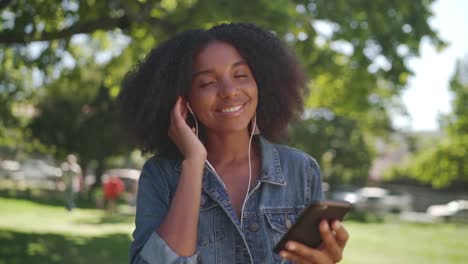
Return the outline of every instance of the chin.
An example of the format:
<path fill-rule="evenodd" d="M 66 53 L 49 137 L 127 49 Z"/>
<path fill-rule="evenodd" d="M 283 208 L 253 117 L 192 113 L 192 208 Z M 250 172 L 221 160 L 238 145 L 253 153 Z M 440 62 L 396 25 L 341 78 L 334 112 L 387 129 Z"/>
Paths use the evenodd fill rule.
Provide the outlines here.
<path fill-rule="evenodd" d="M 241 122 L 237 121 L 229 122 L 223 122 L 222 126 L 221 126 L 214 130 L 216 130 L 225 133 L 234 133 L 248 131 L 248 125 L 250 121 L 250 120 L 247 122 Z"/>

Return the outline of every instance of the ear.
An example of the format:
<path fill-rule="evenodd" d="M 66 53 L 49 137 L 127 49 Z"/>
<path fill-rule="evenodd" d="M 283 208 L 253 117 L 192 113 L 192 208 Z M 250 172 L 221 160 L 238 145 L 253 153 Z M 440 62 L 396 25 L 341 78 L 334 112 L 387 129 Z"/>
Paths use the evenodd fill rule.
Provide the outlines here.
<path fill-rule="evenodd" d="M 189 111 L 193 116 L 194 114 L 194 113 L 190 106 L 189 102 L 186 102 L 186 105 Z"/>

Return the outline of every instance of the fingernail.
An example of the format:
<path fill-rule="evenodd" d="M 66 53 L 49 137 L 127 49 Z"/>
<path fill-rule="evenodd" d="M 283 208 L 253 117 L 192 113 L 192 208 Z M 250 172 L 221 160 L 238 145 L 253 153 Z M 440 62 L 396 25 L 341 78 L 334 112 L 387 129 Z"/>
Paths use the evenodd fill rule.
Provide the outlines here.
<path fill-rule="evenodd" d="M 294 251 L 296 248 L 294 244 L 295 243 L 287 243 L 286 248 L 289 250 Z"/>
<path fill-rule="evenodd" d="M 334 230 L 338 230 L 341 226 L 341 225 L 340 221 L 335 221 L 333 224 L 333 228 Z"/>
<path fill-rule="evenodd" d="M 321 227 L 322 231 L 327 231 L 329 229 L 327 221 L 326 222 L 325 220 L 321 222 Z"/>
<path fill-rule="evenodd" d="M 282 251 L 281 250 L 280 255 L 281 257 L 286 258 L 288 257 L 286 256 L 288 256 L 286 252 Z"/>

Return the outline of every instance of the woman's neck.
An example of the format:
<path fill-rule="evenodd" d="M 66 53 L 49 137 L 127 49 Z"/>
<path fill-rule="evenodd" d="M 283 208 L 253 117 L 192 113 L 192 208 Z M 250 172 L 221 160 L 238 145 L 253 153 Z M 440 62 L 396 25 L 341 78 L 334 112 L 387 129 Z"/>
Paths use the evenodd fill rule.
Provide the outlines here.
<path fill-rule="evenodd" d="M 231 133 L 219 135 L 219 134 L 208 137 L 206 146 L 208 153 L 208 160 L 215 166 L 214 164 L 221 165 L 232 163 L 242 162 L 248 160 L 248 156 L 250 135 L 246 132 L 239 133 Z M 251 149 L 251 159 L 256 159 L 255 151 L 254 142 L 252 142 Z"/>

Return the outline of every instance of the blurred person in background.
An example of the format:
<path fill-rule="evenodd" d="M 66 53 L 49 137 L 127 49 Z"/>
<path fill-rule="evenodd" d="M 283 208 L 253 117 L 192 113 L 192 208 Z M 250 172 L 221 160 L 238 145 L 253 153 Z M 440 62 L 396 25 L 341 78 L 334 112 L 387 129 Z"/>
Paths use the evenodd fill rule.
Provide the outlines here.
<path fill-rule="evenodd" d="M 108 211 L 111 213 L 116 213 L 117 211 L 117 200 L 122 192 L 126 189 L 125 188 L 123 181 L 118 177 L 114 175 L 111 175 L 104 183 L 103 187 L 104 197 L 106 201 Z"/>
<path fill-rule="evenodd" d="M 318 164 L 314 159 L 302 151 L 274 143 L 284 134 L 290 121 L 300 116 L 303 109 L 303 99 L 306 89 L 305 75 L 295 57 L 274 34 L 251 24 L 235 23 L 218 25 L 208 30 L 190 30 L 179 34 L 152 50 L 145 60 L 126 75 L 119 99 L 123 119 L 133 138 L 143 151 L 157 154 L 145 163 L 139 181 L 137 201 L 136 226 L 130 251 L 130 263 L 279 263 L 283 261 L 298 263 L 335 263 L 340 261 L 349 234 L 339 221 L 321 221 L 319 229 L 324 242 L 317 250 L 291 240 L 279 256 L 272 249 L 305 208 L 314 200 L 323 200 L 322 182 Z"/>
<path fill-rule="evenodd" d="M 65 188 L 64 193 L 65 191 L 65 205 L 66 209 L 70 212 L 76 207 L 75 202 L 75 193 L 79 192 L 80 190 L 82 174 L 81 168 L 77 162 L 76 156 L 72 154 L 68 154 L 65 162 L 61 164 L 62 175 Z"/>

